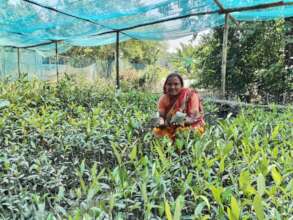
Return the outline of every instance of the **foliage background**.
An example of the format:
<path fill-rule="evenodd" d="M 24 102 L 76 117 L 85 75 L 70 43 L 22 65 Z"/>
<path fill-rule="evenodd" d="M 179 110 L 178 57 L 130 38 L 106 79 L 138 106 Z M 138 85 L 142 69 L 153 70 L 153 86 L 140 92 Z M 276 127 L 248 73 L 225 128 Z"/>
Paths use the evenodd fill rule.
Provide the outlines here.
<path fill-rule="evenodd" d="M 287 27 L 284 20 L 279 21 L 259 22 L 252 23 L 242 22 L 239 27 L 232 26 L 229 28 L 228 43 L 227 72 L 226 75 L 226 85 L 228 96 L 233 97 L 237 96 L 241 99 L 249 102 L 255 100 L 255 101 L 266 100 L 278 102 L 282 102 L 285 98 L 289 96 L 292 91 L 292 68 L 286 65 L 285 52 Z M 173 65 L 183 73 L 195 78 L 196 82 L 194 86 L 209 89 L 220 90 L 221 82 L 221 68 L 222 44 L 223 32 L 222 28 L 218 28 L 202 37 L 199 45 L 193 46 L 190 44 L 184 44 L 173 58 Z"/>

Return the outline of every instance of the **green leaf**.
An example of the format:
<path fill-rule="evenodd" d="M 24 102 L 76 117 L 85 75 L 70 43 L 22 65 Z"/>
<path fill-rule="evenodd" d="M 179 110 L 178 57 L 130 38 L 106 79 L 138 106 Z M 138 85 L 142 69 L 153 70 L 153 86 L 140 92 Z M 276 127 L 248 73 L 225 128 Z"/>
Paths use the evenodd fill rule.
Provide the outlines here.
<path fill-rule="evenodd" d="M 97 171 L 97 164 L 96 161 L 90 170 L 91 175 L 93 179 L 96 179 Z"/>
<path fill-rule="evenodd" d="M 130 158 L 131 160 L 135 160 L 137 157 L 137 145 L 135 145 L 132 149 L 130 153 Z"/>
<path fill-rule="evenodd" d="M 59 212 L 63 214 L 64 215 L 66 215 L 66 210 L 62 207 L 58 205 L 57 204 L 54 208 Z"/>
<path fill-rule="evenodd" d="M 260 173 L 258 176 L 257 181 L 257 190 L 260 196 L 262 196 L 265 190 L 266 185 L 265 184 L 265 180 L 264 176 Z"/>
<path fill-rule="evenodd" d="M 117 143 L 113 143 L 112 141 L 111 145 L 114 153 L 119 164 L 120 166 L 122 163 L 121 154 L 119 153 L 117 147 L 116 148 Z"/>
<path fill-rule="evenodd" d="M 292 178 L 286 188 L 286 191 L 292 195 L 293 197 L 293 180 Z"/>
<path fill-rule="evenodd" d="M 207 206 L 210 211 L 210 204 L 208 198 L 205 196 L 201 195 L 200 197 L 199 195 L 199 198 L 203 199 Z"/>
<path fill-rule="evenodd" d="M 206 206 L 206 202 L 203 202 L 199 203 L 195 209 L 194 213 L 195 217 L 199 217 L 202 212 L 203 208 Z"/>
<path fill-rule="evenodd" d="M 240 208 L 238 204 L 236 199 L 232 196 L 231 199 L 231 205 L 230 203 L 231 210 L 232 220 L 238 220 L 240 217 Z"/>
<path fill-rule="evenodd" d="M 234 220 L 233 215 L 230 208 L 228 207 L 227 206 L 227 211 L 228 219 L 230 220 Z"/>
<path fill-rule="evenodd" d="M 274 159 L 277 159 L 278 155 L 278 146 L 275 146 L 272 152 L 272 155 Z"/>
<path fill-rule="evenodd" d="M 82 160 L 82 162 L 80 166 L 80 171 L 81 177 L 85 171 L 85 160 Z"/>
<path fill-rule="evenodd" d="M 221 159 L 219 169 L 220 167 L 219 172 L 222 173 L 223 173 L 225 169 L 225 157 L 222 157 Z"/>
<path fill-rule="evenodd" d="M 11 104 L 10 103 L 8 100 L 0 100 L 0 109 L 7 107 Z"/>
<path fill-rule="evenodd" d="M 262 203 L 262 199 L 260 195 L 257 193 L 254 198 L 253 205 L 253 207 L 254 209 L 258 220 L 263 220 L 265 219 L 264 210 Z"/>
<path fill-rule="evenodd" d="M 173 219 L 170 206 L 167 200 L 165 199 L 164 203 L 165 205 L 165 213 L 167 220 L 173 220 Z"/>
<path fill-rule="evenodd" d="M 239 181 L 239 185 L 241 190 L 245 192 L 247 191 L 247 189 L 250 185 L 250 173 L 247 171 L 242 171 L 240 174 Z"/>
<path fill-rule="evenodd" d="M 228 142 L 230 143 L 227 143 L 223 149 L 224 156 L 226 156 L 230 153 L 233 148 L 233 142 Z"/>
<path fill-rule="evenodd" d="M 276 185 L 279 186 L 280 185 L 282 181 L 282 177 L 275 167 L 273 167 L 271 171 L 272 176 Z"/>
<path fill-rule="evenodd" d="M 62 186 L 60 186 L 59 189 L 58 193 L 57 198 L 58 201 L 62 200 L 64 197 L 65 188 Z"/>
<path fill-rule="evenodd" d="M 181 220 L 181 213 L 184 206 L 184 197 L 183 195 L 179 195 L 176 200 L 176 203 L 174 215 L 174 220 Z"/>
<path fill-rule="evenodd" d="M 90 201 L 91 201 L 96 194 L 97 192 L 97 188 L 90 188 L 88 191 L 86 200 L 89 202 Z"/>
<path fill-rule="evenodd" d="M 169 161 L 167 160 L 163 151 L 161 145 L 156 144 L 155 146 L 156 150 L 159 155 L 159 157 L 161 161 L 165 168 L 166 167 L 169 165 Z"/>
<path fill-rule="evenodd" d="M 264 176 L 267 175 L 268 172 L 269 162 L 266 156 L 264 155 L 263 154 L 261 161 L 260 159 L 259 167 L 261 171 Z"/>
<path fill-rule="evenodd" d="M 84 193 L 85 191 L 86 193 L 87 188 L 85 183 L 82 177 L 79 178 L 80 182 L 80 187 Z"/>
<path fill-rule="evenodd" d="M 231 197 L 233 193 L 232 192 L 231 188 L 227 188 L 229 187 L 225 188 L 225 189 L 221 195 L 222 201 L 225 201 L 223 202 L 228 201 L 230 202 L 231 201 Z"/>
<path fill-rule="evenodd" d="M 281 125 L 277 125 L 274 129 L 272 133 L 271 138 L 274 139 L 276 138 L 279 132 L 279 130 L 281 127 Z"/>
<path fill-rule="evenodd" d="M 246 194 L 252 194 L 256 191 L 255 190 L 251 185 L 250 173 L 247 171 L 243 171 L 240 173 L 239 182 L 239 186 L 242 191 Z"/>
<path fill-rule="evenodd" d="M 141 186 L 141 191 L 143 199 L 145 204 L 148 202 L 148 197 L 147 193 L 146 182 L 143 182 Z"/>
<path fill-rule="evenodd" d="M 223 189 L 219 187 L 219 188 L 212 185 L 211 184 L 210 188 L 212 192 L 212 194 L 214 198 L 218 204 L 222 204 L 221 198 L 221 194 L 223 190 L 221 190 Z"/>
<path fill-rule="evenodd" d="M 109 208 L 108 213 L 111 213 L 114 207 L 116 199 L 114 194 L 112 194 L 110 195 L 109 204 Z"/>
<path fill-rule="evenodd" d="M 274 216 L 274 220 L 282 220 L 281 214 L 275 209 L 273 209 L 274 211 L 273 210 Z"/>

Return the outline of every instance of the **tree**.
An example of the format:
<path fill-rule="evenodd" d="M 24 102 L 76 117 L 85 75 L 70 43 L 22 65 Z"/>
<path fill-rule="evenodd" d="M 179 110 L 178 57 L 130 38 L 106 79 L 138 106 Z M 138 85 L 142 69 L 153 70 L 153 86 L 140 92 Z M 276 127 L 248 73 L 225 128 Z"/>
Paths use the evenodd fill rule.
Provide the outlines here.
<path fill-rule="evenodd" d="M 120 43 L 120 50 L 122 58 L 128 60 L 136 68 L 138 68 L 138 63 L 144 67 L 146 65 L 151 65 L 155 63 L 159 58 L 163 53 L 164 55 L 165 48 L 164 44 L 159 42 L 147 41 L 130 40 L 125 42 Z M 82 59 L 87 60 L 86 64 L 95 62 L 98 60 L 103 60 L 102 65 L 106 77 L 111 77 L 113 66 L 115 59 L 115 43 L 110 45 L 101 46 L 93 47 L 74 47 L 64 54 L 64 55 L 76 58 L 74 65 L 79 66 Z"/>
<path fill-rule="evenodd" d="M 192 72 L 195 68 L 196 63 L 196 48 L 189 44 L 185 44 L 181 43 L 175 54 L 171 57 L 171 60 L 172 64 L 176 70 L 178 70 L 181 74 L 190 76 Z"/>
<path fill-rule="evenodd" d="M 285 62 L 287 67 L 289 68 L 293 68 L 293 33 L 293 17 L 290 17 L 285 19 L 285 37 L 286 42 L 285 51 Z"/>
<path fill-rule="evenodd" d="M 280 21 L 260 22 L 250 23 L 244 22 L 240 24 L 240 27 L 231 27 L 229 30 L 228 52 L 226 80 L 227 84 L 227 92 L 239 96 L 243 99 L 250 101 L 256 92 L 264 97 L 268 94 L 274 96 L 276 101 L 280 101 L 281 95 L 288 88 L 288 84 L 283 79 L 288 77 L 288 71 L 285 70 L 284 57 L 284 48 L 285 44 L 284 37 L 284 20 L 278 20 Z M 200 72 L 200 86 L 219 89 L 220 87 L 222 44 L 223 31 L 221 27 L 214 30 L 212 35 L 205 36 L 202 40 L 200 52 L 197 57 L 200 61 L 202 68 Z"/>
<path fill-rule="evenodd" d="M 152 65 L 156 63 L 159 58 L 159 57 L 164 55 L 166 50 L 166 46 L 161 42 L 151 41 L 146 41 L 130 40 L 125 42 L 121 43 L 121 50 L 124 58 L 126 58 L 129 62 L 133 64 Z"/>

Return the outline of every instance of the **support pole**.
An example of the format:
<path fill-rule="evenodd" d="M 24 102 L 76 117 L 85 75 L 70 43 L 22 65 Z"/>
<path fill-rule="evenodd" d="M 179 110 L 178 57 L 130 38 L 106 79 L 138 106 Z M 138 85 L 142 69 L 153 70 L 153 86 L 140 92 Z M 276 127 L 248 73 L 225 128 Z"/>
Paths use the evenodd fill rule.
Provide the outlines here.
<path fill-rule="evenodd" d="M 119 31 L 117 31 L 116 34 L 116 55 L 115 53 L 116 57 L 116 88 L 117 90 L 120 89 L 119 73 Z"/>
<path fill-rule="evenodd" d="M 39 77 L 38 78 L 40 79 L 40 76 L 38 76 L 38 71 L 37 64 L 37 59 L 36 52 L 34 52 L 35 62 L 35 75 Z"/>
<path fill-rule="evenodd" d="M 222 13 L 224 13 L 228 15 L 228 16 L 231 20 L 232 21 L 239 27 L 240 24 L 239 23 L 231 14 L 225 13 L 225 9 L 223 5 L 220 0 L 214 0 L 214 1 L 220 9 Z"/>
<path fill-rule="evenodd" d="M 20 52 L 18 47 L 17 50 L 17 56 L 18 70 L 18 78 L 22 77 L 21 76 L 20 67 Z"/>
<path fill-rule="evenodd" d="M 222 98 L 225 98 L 226 92 L 226 73 L 227 55 L 227 51 L 228 33 L 228 27 L 229 29 L 228 22 L 228 14 L 225 14 L 225 21 L 223 37 L 222 57 L 221 75 L 221 92 Z"/>
<path fill-rule="evenodd" d="M 5 55 L 6 57 L 5 48 L 3 48 L 3 78 L 5 76 L 6 72 L 5 73 L 6 69 L 5 71 L 6 67 L 6 59 Z"/>
<path fill-rule="evenodd" d="M 59 81 L 59 77 L 58 62 L 58 45 L 56 40 L 55 43 L 55 60 L 56 68 L 57 82 Z"/>

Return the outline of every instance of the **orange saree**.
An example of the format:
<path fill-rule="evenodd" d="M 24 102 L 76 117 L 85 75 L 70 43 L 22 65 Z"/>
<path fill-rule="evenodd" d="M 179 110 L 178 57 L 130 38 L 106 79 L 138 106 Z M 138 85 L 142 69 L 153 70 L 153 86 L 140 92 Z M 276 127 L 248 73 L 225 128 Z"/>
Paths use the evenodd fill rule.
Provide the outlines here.
<path fill-rule="evenodd" d="M 177 131 L 189 129 L 193 129 L 201 134 L 204 132 L 204 124 L 205 124 L 203 116 L 203 109 L 201 101 L 199 96 L 197 92 L 188 88 L 182 88 L 179 93 L 178 97 L 174 103 L 171 103 L 170 97 L 166 94 L 160 97 L 158 104 L 158 111 L 163 115 L 166 122 L 167 126 L 162 128 L 154 128 L 153 132 L 157 138 L 158 137 L 167 136 L 173 140 L 175 140 L 175 136 Z M 171 118 L 179 111 L 185 113 L 188 117 L 195 116 L 196 118 L 194 122 L 191 125 L 185 126 L 172 125 L 170 122 Z"/>

